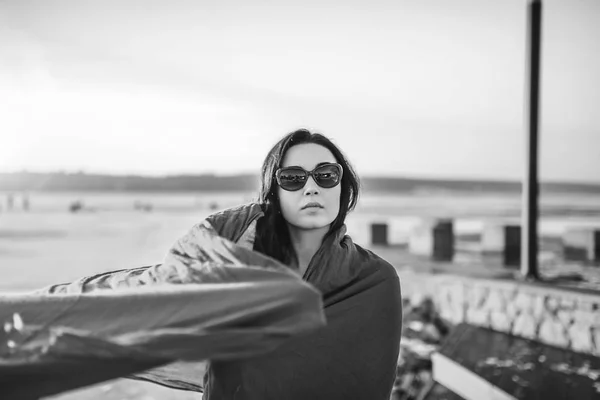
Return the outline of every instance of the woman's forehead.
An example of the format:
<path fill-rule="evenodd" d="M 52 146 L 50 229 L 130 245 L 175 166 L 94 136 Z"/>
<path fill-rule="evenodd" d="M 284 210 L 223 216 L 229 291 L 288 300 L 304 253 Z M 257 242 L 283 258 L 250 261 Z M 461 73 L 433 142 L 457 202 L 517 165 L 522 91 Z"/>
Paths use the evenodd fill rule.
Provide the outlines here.
<path fill-rule="evenodd" d="M 282 167 L 293 166 L 300 166 L 308 170 L 314 169 L 319 163 L 328 162 L 334 163 L 337 162 L 330 150 L 320 145 L 310 143 L 304 144 L 296 145 L 288 149 L 283 160 Z"/>

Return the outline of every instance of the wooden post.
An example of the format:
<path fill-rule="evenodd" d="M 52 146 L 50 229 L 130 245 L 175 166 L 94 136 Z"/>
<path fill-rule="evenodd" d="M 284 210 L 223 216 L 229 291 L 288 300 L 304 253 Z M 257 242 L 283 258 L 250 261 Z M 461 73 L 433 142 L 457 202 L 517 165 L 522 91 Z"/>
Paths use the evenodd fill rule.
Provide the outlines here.
<path fill-rule="evenodd" d="M 528 131 L 527 142 L 527 171 L 523 184 L 522 192 L 523 196 L 522 213 L 522 223 L 524 230 L 522 237 L 522 245 L 523 251 L 521 261 L 521 273 L 525 279 L 539 279 L 538 264 L 538 195 L 539 191 L 538 172 L 538 133 L 540 79 L 541 28 L 542 5 L 541 0 L 530 0 L 528 7 L 528 45 L 529 55 L 528 59 L 529 73 Z"/>
<path fill-rule="evenodd" d="M 452 261 L 455 253 L 455 239 L 454 234 L 453 221 L 449 219 L 445 219 L 443 220 L 439 220 L 433 229 L 433 234 L 434 238 L 433 245 L 433 250 L 432 259 L 439 261 Z"/>
<path fill-rule="evenodd" d="M 567 229 L 563 235 L 563 256 L 566 261 L 600 262 L 600 227 L 591 227 L 587 228 L 575 228 Z"/>
<path fill-rule="evenodd" d="M 371 245 L 377 245 L 388 246 L 388 225 L 385 223 L 371 223 Z"/>
<path fill-rule="evenodd" d="M 505 246 L 503 252 L 503 264 L 506 266 L 513 266 L 518 267 L 520 260 L 522 256 L 521 247 L 521 226 L 510 225 L 504 227 L 505 242 Z"/>
<path fill-rule="evenodd" d="M 416 255 L 425 256 L 435 261 L 441 261 L 452 262 L 455 252 L 455 242 L 453 224 L 452 219 L 439 219 L 432 221 L 424 221 L 413 229 L 409 236 L 409 252 Z"/>
<path fill-rule="evenodd" d="M 521 248 L 521 242 L 522 238 L 521 231 L 521 227 L 517 225 L 487 224 L 484 228 L 481 241 L 482 251 L 483 254 L 501 254 L 503 266 L 519 268 L 522 255 Z"/>

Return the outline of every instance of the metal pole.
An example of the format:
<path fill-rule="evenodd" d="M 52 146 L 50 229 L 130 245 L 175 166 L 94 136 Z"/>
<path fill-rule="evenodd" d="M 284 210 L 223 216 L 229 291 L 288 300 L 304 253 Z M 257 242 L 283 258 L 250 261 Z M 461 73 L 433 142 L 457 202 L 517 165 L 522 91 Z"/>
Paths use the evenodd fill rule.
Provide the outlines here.
<path fill-rule="evenodd" d="M 522 209 L 522 225 L 524 229 L 522 237 L 522 245 L 521 274 L 526 279 L 539 279 L 538 264 L 538 216 L 539 212 L 538 205 L 539 184 L 538 177 L 538 136 L 540 99 L 539 101 L 540 83 L 541 24 L 542 8 L 542 0 L 531 0 L 528 5 L 528 56 L 529 78 L 528 127 L 527 146 L 527 169 L 522 189 L 523 198 Z"/>

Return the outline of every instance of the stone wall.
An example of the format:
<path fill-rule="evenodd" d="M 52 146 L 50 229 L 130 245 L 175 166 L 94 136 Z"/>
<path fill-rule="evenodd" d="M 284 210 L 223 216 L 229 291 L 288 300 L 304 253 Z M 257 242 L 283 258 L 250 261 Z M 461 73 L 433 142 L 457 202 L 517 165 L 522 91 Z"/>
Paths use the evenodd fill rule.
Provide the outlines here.
<path fill-rule="evenodd" d="M 567 289 L 506 280 L 487 280 L 454 275 L 436 275 L 399 270 L 403 298 L 414 304 L 419 302 L 425 297 L 431 297 L 443 318 L 453 323 L 466 322 L 523 337 L 564 348 L 568 348 L 576 351 L 600 356 L 600 293 L 590 294 Z"/>

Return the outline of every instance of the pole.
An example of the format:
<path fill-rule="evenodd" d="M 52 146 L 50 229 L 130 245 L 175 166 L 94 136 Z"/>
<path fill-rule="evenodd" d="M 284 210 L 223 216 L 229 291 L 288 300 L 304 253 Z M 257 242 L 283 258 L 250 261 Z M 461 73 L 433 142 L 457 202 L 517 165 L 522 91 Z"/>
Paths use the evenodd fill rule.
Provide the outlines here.
<path fill-rule="evenodd" d="M 540 68 L 542 0 L 530 0 L 528 7 L 528 56 L 529 78 L 528 126 L 527 145 L 527 169 L 522 189 L 523 198 L 522 209 L 522 224 L 524 231 L 522 238 L 522 246 L 521 273 L 524 279 L 539 280 L 538 263 L 538 216 L 539 212 L 538 205 L 539 184 L 538 177 L 538 139 L 540 96 Z"/>

